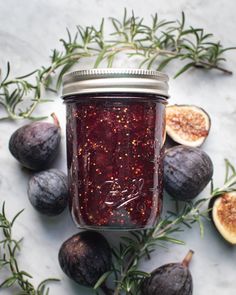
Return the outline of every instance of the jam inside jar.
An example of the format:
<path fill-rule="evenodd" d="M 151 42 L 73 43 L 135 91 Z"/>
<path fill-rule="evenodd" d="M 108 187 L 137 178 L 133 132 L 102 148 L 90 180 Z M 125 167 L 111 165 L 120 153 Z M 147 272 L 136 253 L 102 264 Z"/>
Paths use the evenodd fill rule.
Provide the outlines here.
<path fill-rule="evenodd" d="M 67 152 L 70 198 L 70 211 L 75 222 L 79 227 L 95 229 L 140 229 L 153 227 L 157 223 L 162 207 L 163 175 L 163 146 L 165 138 L 165 112 L 166 96 L 154 93 L 113 92 L 111 88 L 109 92 L 98 91 L 94 93 L 77 93 L 64 96 L 67 110 Z"/>

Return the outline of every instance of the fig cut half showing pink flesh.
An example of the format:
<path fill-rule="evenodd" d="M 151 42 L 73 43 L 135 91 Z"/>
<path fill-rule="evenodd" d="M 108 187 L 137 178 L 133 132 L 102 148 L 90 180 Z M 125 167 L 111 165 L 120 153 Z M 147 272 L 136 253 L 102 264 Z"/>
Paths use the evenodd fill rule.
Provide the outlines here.
<path fill-rule="evenodd" d="M 234 192 L 229 192 L 213 198 L 210 202 L 209 206 L 211 210 L 211 216 L 215 226 L 218 231 L 226 241 L 234 245 L 236 245 L 236 191 L 232 191 Z"/>
<path fill-rule="evenodd" d="M 171 105 L 166 107 L 166 130 L 169 137 L 177 143 L 188 146 L 193 147 L 197 147 L 201 146 L 206 139 L 209 133 L 211 125 L 211 121 L 208 113 L 201 108 L 193 105 Z"/>

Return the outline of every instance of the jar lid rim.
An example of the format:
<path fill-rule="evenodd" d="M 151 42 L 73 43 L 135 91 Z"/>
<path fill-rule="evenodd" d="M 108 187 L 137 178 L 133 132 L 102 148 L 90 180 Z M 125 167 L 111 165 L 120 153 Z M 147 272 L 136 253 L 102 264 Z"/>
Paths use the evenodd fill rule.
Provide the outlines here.
<path fill-rule="evenodd" d="M 86 93 L 117 92 L 126 92 L 147 93 L 163 95 L 163 96 L 168 97 L 168 81 L 169 79 L 167 75 L 161 72 L 153 70 L 142 69 L 128 68 L 96 68 L 94 69 L 87 69 L 79 70 L 68 73 L 64 75 L 62 80 L 63 84 L 62 97 L 64 98 L 70 95 Z"/>

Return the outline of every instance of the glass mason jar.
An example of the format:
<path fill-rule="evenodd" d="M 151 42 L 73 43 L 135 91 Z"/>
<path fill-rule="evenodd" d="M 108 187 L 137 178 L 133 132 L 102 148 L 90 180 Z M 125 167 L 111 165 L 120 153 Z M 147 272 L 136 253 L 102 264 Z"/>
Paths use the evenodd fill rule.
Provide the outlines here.
<path fill-rule="evenodd" d="M 67 151 L 70 200 L 69 204 L 71 213 L 75 222 L 79 227 L 94 229 L 113 229 L 122 230 L 151 228 L 156 224 L 162 208 L 163 174 L 163 159 L 165 135 L 165 107 L 168 94 L 168 77 L 164 74 L 156 71 L 133 69 L 92 69 L 72 72 L 64 76 L 63 83 L 63 98 L 66 104 L 67 114 Z"/>

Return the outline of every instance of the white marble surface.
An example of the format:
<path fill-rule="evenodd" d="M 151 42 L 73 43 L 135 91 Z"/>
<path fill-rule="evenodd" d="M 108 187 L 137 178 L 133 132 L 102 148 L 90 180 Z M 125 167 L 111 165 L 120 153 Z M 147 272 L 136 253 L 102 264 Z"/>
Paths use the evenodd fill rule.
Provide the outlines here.
<path fill-rule="evenodd" d="M 203 27 L 208 31 L 212 32 L 227 46 L 236 46 L 236 24 L 235 20 L 236 2 L 232 0 L 191 0 L 149 0 L 143 1 L 131 0 L 127 1 L 83 0 L 43 0 L 39 1 L 33 0 L 9 0 L 0 2 L 0 66 L 3 70 L 7 61 L 11 61 L 14 73 L 23 74 L 47 63 L 50 49 L 58 47 L 58 39 L 66 35 L 65 27 L 75 31 L 75 25 L 98 24 L 102 17 L 121 16 L 125 6 L 130 12 L 133 8 L 136 14 L 144 17 L 148 17 L 157 11 L 162 18 L 174 19 L 180 16 L 181 11 L 185 11 L 188 23 L 197 26 Z M 26 208 L 24 212 L 17 222 L 14 233 L 18 237 L 24 237 L 22 252 L 19 258 L 21 267 L 33 274 L 35 283 L 49 276 L 61 278 L 61 282 L 52 286 L 50 294 L 65 295 L 72 295 L 79 294 L 88 295 L 92 292 L 75 284 L 66 277 L 60 269 L 57 259 L 58 250 L 62 242 L 71 235 L 77 232 L 67 212 L 58 218 L 47 218 L 38 214 L 30 205 L 26 193 L 29 174 L 21 168 L 8 151 L 8 140 L 13 131 L 24 122 L 0 122 L 0 204 L 5 200 L 8 214 L 12 216 L 21 209 Z M 170 81 L 171 102 L 196 104 L 203 107 L 210 113 L 212 120 L 212 127 L 210 136 L 204 146 L 204 150 L 209 153 L 214 163 L 215 168 L 214 177 L 216 185 L 220 185 L 224 174 L 223 158 L 227 157 L 236 165 L 236 141 L 235 137 L 236 115 L 236 80 L 235 75 L 229 77 L 213 71 L 209 73 L 198 71 L 192 71 L 175 80 Z M 236 291 L 236 270 L 235 266 L 236 256 L 236 249 L 225 243 L 217 234 L 211 224 L 206 223 L 205 239 L 200 239 L 198 230 L 187 230 L 180 235 L 186 242 L 186 246 L 177 246 L 169 245 L 167 249 L 158 248 L 151 260 L 143 263 L 140 268 L 148 271 L 164 263 L 180 260 L 189 248 L 195 249 L 195 254 L 191 267 L 194 280 L 194 295 L 216 294 L 233 295 Z M 40 112 L 47 114 L 53 111 L 57 113 L 63 126 L 64 123 L 64 107 L 59 97 L 55 102 L 41 107 Z M 65 145 L 65 134 L 63 130 L 63 145 L 57 161 L 53 166 L 66 170 Z M 236 52 L 230 52 L 226 55 L 228 60 L 227 66 L 234 71 L 236 67 Z M 109 239 L 116 240 L 116 234 L 106 234 Z M 1 289 L 0 294 L 9 295 L 14 293 Z M 169 74 L 173 74 L 173 67 L 168 69 Z M 7 275 L 1 271 L 0 279 Z M 209 188 L 203 193 L 208 194 Z"/>

